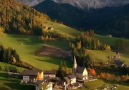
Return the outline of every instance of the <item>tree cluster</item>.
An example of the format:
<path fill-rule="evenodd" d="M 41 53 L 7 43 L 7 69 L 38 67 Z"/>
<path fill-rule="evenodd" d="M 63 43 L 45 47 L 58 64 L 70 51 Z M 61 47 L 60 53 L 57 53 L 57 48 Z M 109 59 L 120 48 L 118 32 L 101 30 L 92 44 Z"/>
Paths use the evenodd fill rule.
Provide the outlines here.
<path fill-rule="evenodd" d="M 83 33 L 79 36 L 73 41 L 70 42 L 70 47 L 72 50 L 78 61 L 78 63 L 80 66 L 93 67 L 94 65 L 94 58 L 92 58 L 92 57 L 89 53 L 90 50 L 102 50 L 111 51 L 111 49 L 109 45 L 105 44 L 104 44 L 101 42 L 96 38 L 95 38 L 94 34 L 95 35 L 94 31 L 90 31 L 92 30 L 88 31 L 84 33 Z"/>
<path fill-rule="evenodd" d="M 4 48 L 1 44 L 0 47 L 0 61 L 3 62 L 15 64 L 15 63 L 20 61 L 19 55 L 17 54 L 16 50 L 15 50 L 11 48 Z"/>
<path fill-rule="evenodd" d="M 0 65 L 0 71 L 13 72 L 17 73 L 18 72 L 19 72 L 16 67 L 12 66 L 8 66 L 2 67 Z"/>
<path fill-rule="evenodd" d="M 117 50 L 119 52 L 129 52 L 128 48 L 128 44 L 126 40 L 122 39 L 118 39 L 118 41 L 117 39 L 113 46 L 113 49 Z"/>
<path fill-rule="evenodd" d="M 76 48 L 77 50 L 85 48 L 84 49 L 98 50 L 102 50 L 111 51 L 111 49 L 109 45 L 105 44 L 104 44 L 98 40 L 98 39 L 94 37 L 94 32 L 92 31 L 87 31 L 87 32 L 80 34 L 82 35 L 77 37 L 79 38 L 76 38 L 76 40 L 70 43 L 70 47 L 72 48 Z"/>
<path fill-rule="evenodd" d="M 43 21 L 49 18 L 48 17 L 48 16 L 37 11 L 32 8 L 29 7 L 21 4 L 22 3 L 19 3 L 14 0 L 1 0 L 0 3 L 1 8 L 0 9 L 0 26 L 6 30 L 4 32 L 10 33 L 23 34 L 30 34 L 41 35 L 41 34 L 43 27 Z"/>
<path fill-rule="evenodd" d="M 31 65 L 20 60 L 20 58 L 18 54 L 15 49 L 9 48 L 5 48 L 4 46 L 0 45 L 0 62 L 3 62 L 7 63 L 21 67 L 23 67 L 29 69 L 33 69 L 35 68 Z"/>
<path fill-rule="evenodd" d="M 113 74 L 107 73 L 100 73 L 98 76 L 98 78 L 105 79 L 103 80 L 113 81 L 126 82 L 128 79 L 128 75 L 124 76 L 126 75 L 117 76 Z"/>
<path fill-rule="evenodd" d="M 62 62 L 61 62 L 58 69 L 56 73 L 56 76 L 61 78 L 62 79 L 68 74 L 72 74 L 72 73 L 71 69 L 68 69 L 67 66 L 66 62 L 64 61 Z"/>

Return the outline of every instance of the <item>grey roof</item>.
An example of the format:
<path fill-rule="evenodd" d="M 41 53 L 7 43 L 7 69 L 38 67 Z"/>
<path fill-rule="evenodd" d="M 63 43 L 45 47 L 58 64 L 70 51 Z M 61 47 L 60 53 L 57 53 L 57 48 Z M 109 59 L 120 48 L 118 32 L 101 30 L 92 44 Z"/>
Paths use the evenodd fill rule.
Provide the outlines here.
<path fill-rule="evenodd" d="M 78 79 L 82 79 L 83 78 L 82 74 L 78 73 L 76 73 L 76 75 Z"/>
<path fill-rule="evenodd" d="M 82 74 L 85 68 L 86 67 L 77 67 L 76 72 L 77 73 L 78 73 Z"/>
<path fill-rule="evenodd" d="M 41 73 L 43 71 L 39 70 L 25 70 L 20 74 L 23 75 L 31 75 L 29 76 L 33 75 L 37 75 L 39 71 Z"/>
<path fill-rule="evenodd" d="M 68 75 L 67 77 L 70 79 L 75 78 L 77 77 L 74 75 Z"/>
<path fill-rule="evenodd" d="M 71 80 L 67 77 L 64 77 L 64 80 L 68 82 L 69 81 Z"/>

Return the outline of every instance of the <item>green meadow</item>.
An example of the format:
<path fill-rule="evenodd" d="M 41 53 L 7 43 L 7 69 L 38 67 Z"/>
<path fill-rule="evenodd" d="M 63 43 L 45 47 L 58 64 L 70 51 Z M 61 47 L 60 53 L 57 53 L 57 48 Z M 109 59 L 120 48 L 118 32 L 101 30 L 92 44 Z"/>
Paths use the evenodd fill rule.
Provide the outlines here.
<path fill-rule="evenodd" d="M 18 35 L 8 34 L 0 33 L 0 44 L 4 45 L 6 47 L 11 47 L 15 49 L 16 49 L 16 50 L 20 56 L 21 60 L 30 64 L 40 69 L 45 70 L 57 69 L 59 64 L 60 64 L 61 60 L 63 60 L 64 59 L 49 57 L 45 56 L 41 57 L 35 55 L 35 51 L 39 49 L 45 45 L 43 44 L 47 45 L 45 44 L 49 45 L 65 49 L 68 49 L 69 47 L 69 42 L 68 40 L 64 40 L 60 39 L 54 41 L 42 42 L 40 41 L 38 36 L 32 36 L 22 35 Z M 112 56 L 117 55 L 113 52 L 111 52 L 96 50 L 90 50 L 90 52 L 92 56 L 96 61 L 99 60 L 103 61 L 107 60 L 107 58 L 108 56 Z M 98 35 L 97 37 L 102 41 L 105 43 L 112 45 L 111 44 L 118 38 L 111 38 Z M 127 64 L 129 65 L 129 54 L 127 53 L 123 54 L 122 53 L 121 60 L 122 60 Z M 66 60 L 66 61 L 68 65 L 68 67 L 71 67 L 72 63 L 70 61 L 72 60 Z M 78 33 L 77 31 L 75 36 L 74 34 L 74 37 L 79 34 Z M 72 28 L 71 34 L 74 30 Z M 63 32 L 68 32 L 64 30 Z M 127 41 L 129 41 L 128 39 Z"/>
<path fill-rule="evenodd" d="M 35 51 L 41 48 L 42 46 L 43 48 L 44 43 L 40 41 L 39 41 L 38 37 L 39 38 L 38 36 L 33 36 L 17 35 L 11 35 L 0 33 L 0 44 L 4 45 L 6 47 L 11 47 L 15 49 L 16 49 L 16 50 L 20 56 L 21 60 L 30 64 L 42 70 L 46 70 L 57 69 L 59 64 L 60 64 L 61 60 L 62 60 L 64 59 L 50 57 L 44 56 L 45 57 L 40 57 L 35 55 Z M 68 62 L 71 60 L 66 60 L 67 63 L 70 68 L 71 64 L 71 63 Z M 62 47 L 64 48 L 67 47 L 65 48 L 69 47 L 66 45 L 65 47 L 64 43 Z M 58 43 L 59 45 L 63 43 Z M 52 45 L 51 43 L 50 45 Z"/>
<path fill-rule="evenodd" d="M 22 85 L 20 84 L 21 80 L 12 78 L 9 77 L 7 73 L 3 72 L 0 72 L 0 90 L 34 90 L 35 87 L 33 86 L 26 85 Z"/>

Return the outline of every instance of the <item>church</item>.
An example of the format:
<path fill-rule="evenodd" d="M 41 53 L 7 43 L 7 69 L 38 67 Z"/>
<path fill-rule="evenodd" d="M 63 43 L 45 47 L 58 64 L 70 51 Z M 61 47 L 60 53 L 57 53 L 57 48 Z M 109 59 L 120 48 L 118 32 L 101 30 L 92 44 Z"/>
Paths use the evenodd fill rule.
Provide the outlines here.
<path fill-rule="evenodd" d="M 87 67 L 78 67 L 75 55 L 73 61 L 74 62 L 73 67 L 73 73 L 76 77 L 78 80 L 83 80 L 81 81 L 88 80 L 88 72 L 86 68 Z"/>

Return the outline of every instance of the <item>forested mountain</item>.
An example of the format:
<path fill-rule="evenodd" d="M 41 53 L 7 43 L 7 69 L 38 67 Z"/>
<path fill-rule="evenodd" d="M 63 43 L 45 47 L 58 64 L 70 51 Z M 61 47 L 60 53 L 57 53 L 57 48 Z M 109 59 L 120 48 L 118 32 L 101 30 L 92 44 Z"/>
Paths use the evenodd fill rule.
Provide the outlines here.
<path fill-rule="evenodd" d="M 35 9 L 41 12 L 43 12 L 50 16 L 51 18 L 60 22 L 62 22 L 67 25 L 74 27 L 74 25 L 77 25 L 78 28 L 84 24 L 84 20 L 83 20 L 85 16 L 85 12 L 82 11 L 84 10 L 81 10 L 68 4 L 59 4 L 49 0 L 47 0 L 43 2 L 34 7 Z"/>
<path fill-rule="evenodd" d="M 46 14 L 42 14 L 31 8 L 27 6 L 25 6 L 20 3 L 15 2 L 15 0 L 0 0 L 0 7 L 1 5 L 0 14 L 0 24 L 2 28 L 5 28 L 5 32 L 11 33 L 30 34 L 36 34 L 40 35 L 42 28 L 43 25 L 42 21 L 49 18 L 48 17 L 48 16 L 52 19 L 63 23 L 68 26 L 76 28 L 80 30 L 87 30 L 92 29 L 97 33 L 106 35 L 108 34 L 112 34 L 113 36 L 124 37 L 129 37 L 129 5 L 127 5 L 116 7 L 108 7 L 97 9 L 89 9 L 83 10 L 66 3 L 66 0 L 65 2 L 61 1 L 59 3 L 55 3 L 58 1 L 46 0 L 39 4 L 35 6 L 33 7 L 36 9 L 41 12 L 45 13 Z M 117 3 L 128 3 L 128 0 L 122 1 L 118 0 Z M 30 2 L 30 0 L 24 1 L 26 0 L 21 0 L 26 3 L 26 2 Z M 106 0 L 109 1 L 113 1 L 115 4 L 116 0 Z M 39 0 L 35 0 L 36 1 L 39 3 Z M 68 0 L 67 2 L 73 2 Z M 96 0 L 99 1 L 101 0 Z M 105 2 L 104 0 L 102 1 Z"/>
<path fill-rule="evenodd" d="M 45 13 L 46 14 L 52 18 L 53 19 L 62 22 L 67 25 L 72 27 L 77 28 L 81 30 L 83 29 L 84 30 L 93 29 L 97 33 L 106 35 L 107 34 L 112 34 L 113 36 L 124 37 L 129 37 L 129 5 L 127 5 L 116 7 L 107 7 L 99 9 L 94 9 L 84 10 L 86 11 L 77 8 L 65 3 L 66 4 L 59 4 L 54 2 L 50 0 L 47 0 L 35 6 L 34 8 L 41 12 Z"/>
<path fill-rule="evenodd" d="M 4 32 L 10 33 L 23 34 L 33 34 L 40 35 L 43 23 L 41 22 L 44 20 L 48 19 L 48 16 L 37 11 L 32 8 L 29 7 L 21 4 L 22 3 L 19 3 L 14 0 L 0 0 L 0 28 L 3 28 Z"/>

